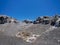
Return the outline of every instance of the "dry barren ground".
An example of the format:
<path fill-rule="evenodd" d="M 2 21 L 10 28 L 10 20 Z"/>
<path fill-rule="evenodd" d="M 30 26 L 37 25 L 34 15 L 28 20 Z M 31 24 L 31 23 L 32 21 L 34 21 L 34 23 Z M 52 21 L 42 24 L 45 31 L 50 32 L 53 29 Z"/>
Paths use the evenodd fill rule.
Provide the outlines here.
<path fill-rule="evenodd" d="M 23 26 L 22 25 L 21 26 L 19 24 L 3 24 L 3 25 L 0 25 L 0 30 L 1 30 L 0 32 L 0 45 L 60 45 L 60 28 L 58 27 L 58 28 L 53 28 L 50 25 L 42 25 L 42 24 L 32 24 L 30 25 L 31 24 L 23 25 Z M 31 32 L 36 34 L 39 34 L 41 36 L 34 43 L 27 43 L 27 42 L 25 42 L 24 40 L 21 39 L 21 38 L 17 38 L 15 35 L 17 34 L 17 32 L 24 30 L 23 31 L 28 31 L 28 32 Z M 51 29 L 50 28 L 51 28 Z M 3 30 L 3 31 L 2 30 Z M 2 31 L 2 32 L 1 32 Z"/>

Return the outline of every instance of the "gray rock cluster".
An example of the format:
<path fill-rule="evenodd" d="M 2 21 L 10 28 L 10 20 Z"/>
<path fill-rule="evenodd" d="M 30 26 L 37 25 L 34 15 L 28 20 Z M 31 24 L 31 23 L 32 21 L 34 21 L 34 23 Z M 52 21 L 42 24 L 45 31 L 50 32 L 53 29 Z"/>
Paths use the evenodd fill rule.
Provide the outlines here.
<path fill-rule="evenodd" d="M 48 24 L 53 25 L 51 26 L 58 25 L 55 23 L 59 23 L 57 24 L 60 25 L 60 21 L 59 18 L 60 20 L 60 16 L 58 15 L 56 15 L 51 17 L 47 16 L 39 17 L 35 20 L 33 21 L 25 20 L 22 22 L 28 23 L 39 24 Z M 57 21 L 58 19 L 59 21 Z"/>
<path fill-rule="evenodd" d="M 32 23 L 32 21 L 26 20 L 25 20 L 22 22 L 28 23 Z"/>
<path fill-rule="evenodd" d="M 18 23 L 16 19 L 11 18 L 13 17 L 4 16 L 6 15 L 2 16 L 1 14 L 0 19 L 0 24 L 9 23 L 13 23 L 11 22 Z"/>
<path fill-rule="evenodd" d="M 49 24 L 53 26 L 56 25 L 56 26 L 60 26 L 60 16 L 58 15 L 56 15 L 51 17 L 47 16 L 39 17 L 35 20 L 33 21 L 29 20 L 25 20 L 22 22 L 25 22 L 27 24 L 31 23 L 36 24 Z M 6 16 L 4 15 L 5 16 L 1 15 L 0 18 L 0 24 L 9 23 L 13 23 L 11 22 L 16 23 L 17 23 L 19 22 L 15 19 L 11 17 Z"/>
<path fill-rule="evenodd" d="M 46 16 L 42 16 L 44 17 L 39 17 L 32 23 L 37 24 L 43 23 L 41 24 L 49 24 L 50 21 L 50 17 Z"/>

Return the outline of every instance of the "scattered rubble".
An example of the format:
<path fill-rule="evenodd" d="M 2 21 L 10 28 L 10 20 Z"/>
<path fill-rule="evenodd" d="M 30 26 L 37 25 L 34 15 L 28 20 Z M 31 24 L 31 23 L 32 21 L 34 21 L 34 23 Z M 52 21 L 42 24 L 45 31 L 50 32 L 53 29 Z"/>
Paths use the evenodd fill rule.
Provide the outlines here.
<path fill-rule="evenodd" d="M 21 38 L 26 41 L 26 42 L 31 43 L 35 42 L 36 40 L 40 35 L 35 34 L 26 32 L 18 32 L 16 35 L 17 38 Z"/>

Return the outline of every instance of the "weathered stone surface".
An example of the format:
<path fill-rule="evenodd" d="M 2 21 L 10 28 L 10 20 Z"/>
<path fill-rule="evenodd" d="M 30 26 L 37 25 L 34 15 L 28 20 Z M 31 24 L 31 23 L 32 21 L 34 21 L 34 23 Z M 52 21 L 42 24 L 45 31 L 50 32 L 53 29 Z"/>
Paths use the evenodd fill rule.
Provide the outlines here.
<path fill-rule="evenodd" d="M 51 26 L 50 24 L 45 25 L 43 24 L 30 24 L 32 23 L 28 24 L 27 24 L 23 22 L 15 23 L 14 22 L 10 23 L 0 24 L 0 45 L 60 45 L 60 27 Z M 35 42 L 31 43 L 29 43 L 25 41 L 21 38 L 17 38 L 16 35 L 18 32 L 22 32 L 20 31 L 25 31 L 29 32 L 40 35 Z"/>

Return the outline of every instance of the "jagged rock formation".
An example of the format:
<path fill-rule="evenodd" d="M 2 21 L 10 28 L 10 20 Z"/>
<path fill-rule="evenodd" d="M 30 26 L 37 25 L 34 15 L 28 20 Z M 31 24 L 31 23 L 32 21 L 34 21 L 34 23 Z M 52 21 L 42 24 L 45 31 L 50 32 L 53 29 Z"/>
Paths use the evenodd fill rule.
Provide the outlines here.
<path fill-rule="evenodd" d="M 24 20 L 23 22 L 28 23 L 33 23 L 33 22 L 28 20 Z"/>
<path fill-rule="evenodd" d="M 0 24 L 8 23 L 15 22 L 13 23 L 18 23 L 16 19 L 11 18 L 13 17 L 4 16 L 6 15 L 2 16 L 1 14 L 0 19 Z"/>
<path fill-rule="evenodd" d="M 51 19 L 50 17 L 46 17 L 45 15 L 43 18 L 38 17 L 37 20 L 35 20 L 36 23 L 34 23 L 34 21 L 32 21 L 32 23 L 29 22 L 30 23 L 20 22 L 15 19 L 7 16 L 2 16 L 2 15 L 0 16 L 0 45 L 60 45 L 60 17 L 59 16 L 56 16 L 54 18 L 52 17 Z M 24 33 L 24 35 L 28 33 L 25 33 L 26 31 L 30 33 L 31 32 L 33 36 L 33 34 L 39 35 L 39 37 L 33 43 L 30 43 L 23 40 L 22 38 L 18 38 L 18 37 L 16 37 L 16 35 L 18 32 L 25 31 Z M 46 20 L 48 20 L 46 21 Z M 57 17 L 58 17 L 58 18 Z M 52 20 L 53 19 L 53 20 Z M 48 21 L 48 22 L 47 21 Z M 47 22 L 47 23 L 46 23 Z M 32 40 L 33 41 L 33 40 Z"/>

